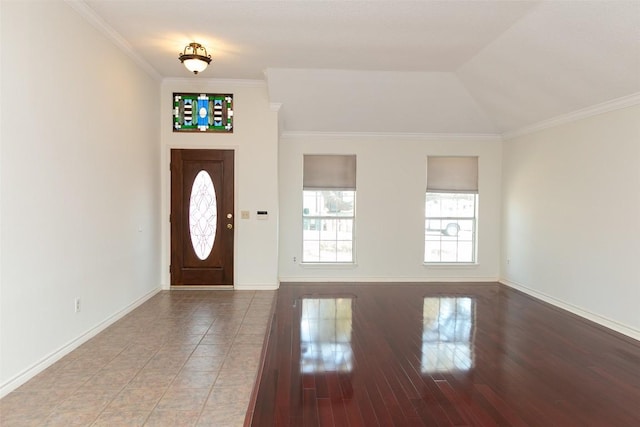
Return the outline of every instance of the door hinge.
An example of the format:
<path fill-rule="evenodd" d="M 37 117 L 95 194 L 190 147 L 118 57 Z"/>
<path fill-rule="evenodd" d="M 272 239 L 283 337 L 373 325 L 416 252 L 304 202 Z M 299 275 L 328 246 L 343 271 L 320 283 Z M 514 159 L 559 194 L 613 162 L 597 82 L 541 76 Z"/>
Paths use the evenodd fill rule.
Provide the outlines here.
<path fill-rule="evenodd" d="M 169 222 L 171 223 L 172 218 L 171 217 L 171 213 L 169 216 Z"/>
<path fill-rule="evenodd" d="M 169 265 L 169 271 L 171 274 L 172 267 L 173 266 Z"/>

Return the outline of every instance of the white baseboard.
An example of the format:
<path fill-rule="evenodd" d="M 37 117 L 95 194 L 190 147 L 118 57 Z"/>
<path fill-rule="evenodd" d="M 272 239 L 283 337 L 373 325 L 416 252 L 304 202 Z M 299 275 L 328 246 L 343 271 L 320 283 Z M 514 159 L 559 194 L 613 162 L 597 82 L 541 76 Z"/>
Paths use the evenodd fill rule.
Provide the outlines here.
<path fill-rule="evenodd" d="M 498 277 L 466 277 L 462 278 L 458 277 L 453 278 L 449 277 L 431 277 L 427 278 L 423 277 L 396 277 L 392 278 L 386 277 L 293 277 L 279 277 L 281 283 L 285 282 L 300 283 L 316 283 L 320 284 L 329 283 L 363 283 L 378 284 L 401 283 L 461 283 L 490 282 L 498 282 Z"/>
<path fill-rule="evenodd" d="M 214 285 L 210 286 L 206 285 L 196 285 L 190 286 L 186 285 L 170 286 L 166 288 L 163 287 L 162 290 L 180 291 L 191 290 L 200 291 L 207 290 L 222 291 L 220 290 L 235 291 L 250 291 L 273 290 L 277 290 L 280 284 L 248 284 L 240 285 L 236 284 L 227 286 L 225 285 Z"/>
<path fill-rule="evenodd" d="M 535 298 L 539 299 L 552 305 L 594 322 L 607 328 L 640 341 L 640 331 L 629 326 L 574 305 L 563 301 L 556 298 L 523 285 L 516 282 L 500 279 L 499 282 L 507 286 L 521 291 Z"/>
<path fill-rule="evenodd" d="M 4 383 L 0 385 L 0 399 L 8 394 L 74 350 L 84 343 L 98 334 L 158 293 L 162 290 L 159 287 L 146 294 L 116 313 L 106 319 L 91 329 L 46 356 Z"/>
<path fill-rule="evenodd" d="M 241 285 L 237 284 L 234 285 L 234 290 L 241 291 L 258 291 L 277 290 L 280 284 L 276 283 L 274 284 L 245 284 Z"/>

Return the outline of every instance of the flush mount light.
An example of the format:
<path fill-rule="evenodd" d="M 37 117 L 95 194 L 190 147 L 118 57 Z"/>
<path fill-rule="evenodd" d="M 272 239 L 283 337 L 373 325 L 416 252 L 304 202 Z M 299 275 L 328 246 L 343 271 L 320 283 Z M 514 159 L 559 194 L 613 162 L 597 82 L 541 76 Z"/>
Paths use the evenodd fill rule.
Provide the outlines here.
<path fill-rule="evenodd" d="M 186 46 L 183 52 L 179 55 L 179 59 L 188 70 L 196 74 L 205 70 L 211 61 L 211 55 L 208 55 L 206 49 L 199 43 L 193 42 Z"/>

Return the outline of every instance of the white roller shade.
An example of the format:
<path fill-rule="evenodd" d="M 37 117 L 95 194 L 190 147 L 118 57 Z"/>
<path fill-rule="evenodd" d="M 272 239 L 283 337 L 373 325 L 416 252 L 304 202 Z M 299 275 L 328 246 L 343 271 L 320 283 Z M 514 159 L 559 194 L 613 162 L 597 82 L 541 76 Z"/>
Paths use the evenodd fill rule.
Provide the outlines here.
<path fill-rule="evenodd" d="M 329 189 L 356 190 L 356 155 L 304 155 L 303 188 L 306 190 Z"/>
<path fill-rule="evenodd" d="M 478 192 L 478 156 L 460 157 L 434 156 L 428 156 L 427 161 L 427 192 L 447 192 L 474 193 Z"/>

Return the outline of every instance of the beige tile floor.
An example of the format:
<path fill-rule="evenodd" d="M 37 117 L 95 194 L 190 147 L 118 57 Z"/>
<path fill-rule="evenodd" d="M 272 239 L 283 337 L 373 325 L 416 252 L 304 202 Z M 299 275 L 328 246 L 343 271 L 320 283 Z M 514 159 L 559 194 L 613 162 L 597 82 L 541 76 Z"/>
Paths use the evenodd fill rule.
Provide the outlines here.
<path fill-rule="evenodd" d="M 7 396 L 0 400 L 0 423 L 1 427 L 20 426 L 208 426 L 234 427 L 243 425 L 258 370 L 262 346 L 276 291 L 163 291 Z"/>

